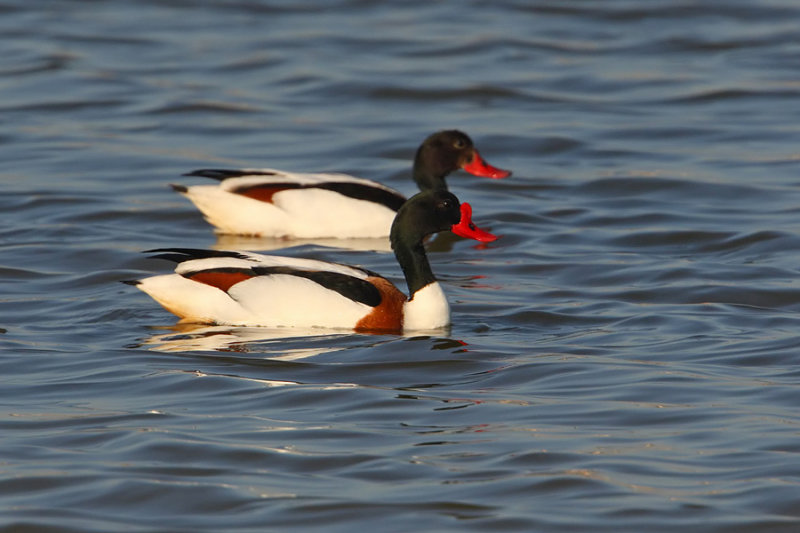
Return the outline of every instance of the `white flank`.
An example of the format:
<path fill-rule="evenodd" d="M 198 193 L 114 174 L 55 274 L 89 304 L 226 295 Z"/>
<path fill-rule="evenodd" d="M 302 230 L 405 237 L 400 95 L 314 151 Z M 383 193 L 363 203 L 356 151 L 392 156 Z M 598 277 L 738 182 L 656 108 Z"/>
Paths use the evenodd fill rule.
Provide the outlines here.
<path fill-rule="evenodd" d="M 187 279 L 177 274 L 168 274 L 148 278 L 141 280 L 137 287 L 149 295 L 167 310 L 189 322 L 227 324 L 244 324 L 251 318 L 247 310 L 236 302 L 226 293 L 214 287 Z"/>
<path fill-rule="evenodd" d="M 403 331 L 418 330 L 428 330 L 442 328 L 450 325 L 450 316 L 449 305 L 439 282 L 434 282 L 420 289 L 413 295 L 413 299 L 404 304 Z"/>
<path fill-rule="evenodd" d="M 351 329 L 366 315 L 371 311 L 372 307 L 349 299 L 308 279 L 290 275 L 272 275 L 257 277 L 234 285 L 229 291 L 231 297 L 245 310 L 250 318 L 246 321 L 234 325 L 259 326 L 286 326 L 306 328 L 312 327 L 343 328 Z"/>
<path fill-rule="evenodd" d="M 185 194 L 198 208 L 209 222 L 224 233 L 281 237 L 310 238 L 333 237 L 337 238 L 378 237 L 388 236 L 395 212 L 381 204 L 347 197 L 332 191 L 317 189 L 289 189 L 276 193 L 273 197 L 273 203 L 264 202 L 229 192 L 243 186 L 290 182 L 305 185 L 333 182 L 357 183 L 378 189 L 397 192 L 376 182 L 342 174 L 308 174 L 290 173 L 269 169 L 263 170 L 277 174 L 273 176 L 246 176 L 226 179 L 220 185 L 199 185 L 189 187 Z"/>
<path fill-rule="evenodd" d="M 218 186 L 212 185 L 199 185 L 189 187 L 184 194 L 201 212 L 206 220 L 221 233 L 252 235 L 267 235 L 279 237 L 287 236 L 290 232 L 290 221 L 286 213 L 270 203 L 258 201 L 241 195 L 228 192 Z"/>
<path fill-rule="evenodd" d="M 149 295 L 166 309 L 182 318 L 186 322 L 210 323 L 221 325 L 312 328 L 316 327 L 352 329 L 372 308 L 368 305 L 351 300 L 306 278 L 285 274 L 263 275 L 242 281 L 234 285 L 226 292 L 212 286 L 185 278 L 179 273 L 191 273 L 212 268 L 247 268 L 255 266 L 284 266 L 301 269 L 330 271 L 365 279 L 368 275 L 361 270 L 343 265 L 308 259 L 252 254 L 244 254 L 246 258 L 219 257 L 184 261 L 176 267 L 176 274 L 160 275 L 141 280 L 137 287 Z"/>

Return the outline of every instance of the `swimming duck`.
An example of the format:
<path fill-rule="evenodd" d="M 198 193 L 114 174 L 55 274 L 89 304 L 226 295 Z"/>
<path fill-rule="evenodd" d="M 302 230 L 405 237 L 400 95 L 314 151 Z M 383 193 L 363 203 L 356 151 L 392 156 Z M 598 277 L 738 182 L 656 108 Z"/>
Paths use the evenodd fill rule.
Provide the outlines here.
<path fill-rule="evenodd" d="M 450 324 L 449 304 L 440 285 L 434 276 L 423 245 L 425 236 L 448 229 L 461 236 L 484 242 L 496 240 L 495 236 L 475 226 L 471 219 L 472 210 L 468 203 L 461 204 L 453 194 L 440 188 L 419 193 L 400 206 L 391 229 L 390 241 L 397 260 L 405 276 L 409 293 L 408 298 L 385 278 L 364 268 L 310 259 L 258 254 L 248 252 L 205 250 L 182 248 L 149 250 L 155 257 L 177 262 L 175 273 L 126 282 L 144 291 L 169 311 L 180 317 L 181 321 L 227 325 L 280 327 L 284 326 L 342 328 L 363 332 L 375 331 L 396 332 L 437 329 Z"/>
<path fill-rule="evenodd" d="M 396 213 L 407 199 L 399 192 L 374 181 L 336 173 L 295 173 L 272 169 L 200 169 L 185 175 L 218 179 L 220 184 L 187 186 L 171 185 L 175 190 L 190 199 L 219 233 L 304 239 L 327 238 L 375 238 L 388 236 Z M 445 177 L 459 168 L 474 175 L 497 179 L 509 176 L 511 172 L 491 166 L 484 161 L 468 136 L 458 130 L 447 130 L 430 135 L 417 150 L 413 168 L 413 178 L 421 191 L 447 189 Z"/>

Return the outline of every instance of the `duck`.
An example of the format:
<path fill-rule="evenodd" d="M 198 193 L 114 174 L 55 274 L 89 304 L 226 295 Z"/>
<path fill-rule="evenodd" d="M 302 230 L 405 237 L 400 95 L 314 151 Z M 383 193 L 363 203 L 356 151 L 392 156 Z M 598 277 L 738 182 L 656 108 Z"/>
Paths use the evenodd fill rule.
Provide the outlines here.
<path fill-rule="evenodd" d="M 389 236 L 393 219 L 407 199 L 401 193 L 377 182 L 340 173 L 298 173 L 266 168 L 262 169 L 203 169 L 187 172 L 184 176 L 218 179 L 219 184 L 187 186 L 172 184 L 173 189 L 193 202 L 217 233 L 289 239 L 360 238 L 384 238 Z M 459 130 L 444 130 L 428 136 L 417 150 L 413 167 L 413 178 L 420 190 L 448 190 L 444 177 L 459 168 L 477 176 L 499 179 L 510 176 L 511 172 L 490 165 L 482 158 L 469 136 Z"/>
<path fill-rule="evenodd" d="M 142 290 L 168 311 L 180 317 L 180 322 L 249 327 L 283 327 L 348 329 L 357 332 L 402 332 L 441 329 L 450 325 L 449 304 L 440 283 L 436 280 L 427 257 L 423 241 L 429 234 L 449 230 L 460 236 L 483 242 L 493 242 L 496 236 L 476 226 L 472 221 L 472 209 L 469 203 L 460 203 L 456 196 L 446 190 L 431 190 L 418 193 L 400 207 L 391 228 L 390 239 L 395 256 L 404 274 L 409 293 L 408 297 L 386 278 L 365 268 L 320 260 L 240 251 L 207 250 L 190 248 L 160 248 L 144 252 L 157 254 L 150 256 L 178 263 L 173 273 L 122 282 Z"/>

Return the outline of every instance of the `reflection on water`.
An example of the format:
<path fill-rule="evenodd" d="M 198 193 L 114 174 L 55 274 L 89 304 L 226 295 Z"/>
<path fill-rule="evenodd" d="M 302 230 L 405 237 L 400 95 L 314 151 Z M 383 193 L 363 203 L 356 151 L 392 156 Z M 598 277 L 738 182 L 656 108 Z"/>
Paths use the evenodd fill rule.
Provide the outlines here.
<path fill-rule="evenodd" d="M 351 331 L 332 332 L 326 331 L 322 333 L 320 329 L 284 328 L 278 329 L 246 327 L 214 326 L 179 323 L 169 328 L 169 332 L 156 334 L 142 341 L 139 346 L 162 352 L 207 351 L 254 353 L 261 353 L 272 359 L 281 360 L 296 360 L 336 351 L 343 348 L 327 345 L 333 336 L 353 334 Z M 287 348 L 285 341 L 294 341 L 304 338 L 307 342 L 321 345 L 311 348 Z"/>
<path fill-rule="evenodd" d="M 347 249 L 352 251 L 379 252 L 391 252 L 391 246 L 388 238 L 363 238 L 341 239 L 328 238 L 314 239 L 292 239 L 268 237 L 255 237 L 226 234 L 217 234 L 213 248 L 217 250 L 252 251 L 271 251 L 284 249 L 290 247 L 309 245 L 319 247 Z"/>
<path fill-rule="evenodd" d="M 252 354 L 262 354 L 269 359 L 289 361 L 302 359 L 352 348 L 353 339 L 359 339 L 358 344 L 362 347 L 376 347 L 399 335 L 374 334 L 364 333 L 355 334 L 350 330 L 338 330 L 315 328 L 272 328 L 217 326 L 177 322 L 174 326 L 156 328 L 167 332 L 155 334 L 129 347 L 140 348 L 163 352 L 207 351 L 234 352 Z M 440 338 L 430 349 L 450 349 L 467 345 L 462 341 L 441 337 L 449 332 L 449 327 L 425 331 L 417 331 L 398 337 L 413 338 L 432 336 Z M 349 341 L 345 344 L 337 345 L 337 339 Z"/>

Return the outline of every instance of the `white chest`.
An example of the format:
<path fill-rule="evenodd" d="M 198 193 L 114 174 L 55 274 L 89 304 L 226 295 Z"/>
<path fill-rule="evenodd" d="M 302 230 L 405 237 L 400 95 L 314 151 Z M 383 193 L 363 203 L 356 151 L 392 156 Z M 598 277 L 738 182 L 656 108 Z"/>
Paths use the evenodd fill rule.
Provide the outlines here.
<path fill-rule="evenodd" d="M 439 282 L 434 282 L 417 291 L 412 300 L 405 303 L 404 312 L 403 327 L 404 331 L 415 330 L 425 330 L 441 328 L 450 325 L 450 314 L 449 305 Z"/>

